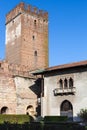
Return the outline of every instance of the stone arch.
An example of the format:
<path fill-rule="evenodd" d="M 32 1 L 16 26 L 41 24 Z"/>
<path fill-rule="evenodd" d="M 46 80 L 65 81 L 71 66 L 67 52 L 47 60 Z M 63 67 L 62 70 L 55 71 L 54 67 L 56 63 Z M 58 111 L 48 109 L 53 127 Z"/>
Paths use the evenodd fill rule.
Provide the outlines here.
<path fill-rule="evenodd" d="M 66 116 L 71 119 L 73 119 L 73 107 L 71 102 L 67 100 L 65 100 L 61 103 L 60 108 L 60 115 L 62 116 Z"/>
<path fill-rule="evenodd" d="M 9 110 L 7 106 L 5 106 L 1 108 L 1 114 L 8 114 L 8 110 Z"/>
<path fill-rule="evenodd" d="M 34 116 L 35 111 L 34 113 L 34 107 L 32 105 L 28 105 L 30 106 L 27 106 L 26 113 L 27 114 L 31 116 Z"/>

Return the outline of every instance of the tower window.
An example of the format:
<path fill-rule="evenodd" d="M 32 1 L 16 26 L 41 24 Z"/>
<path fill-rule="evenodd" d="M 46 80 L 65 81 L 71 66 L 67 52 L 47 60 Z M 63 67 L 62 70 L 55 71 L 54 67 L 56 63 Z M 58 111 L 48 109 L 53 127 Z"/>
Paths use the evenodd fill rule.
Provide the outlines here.
<path fill-rule="evenodd" d="M 32 37 L 33 41 L 35 38 L 34 34 Z"/>
<path fill-rule="evenodd" d="M 34 55 L 37 56 L 37 51 L 36 52 L 35 50 Z"/>
<path fill-rule="evenodd" d="M 34 24 L 36 27 L 36 20 L 34 20 Z"/>
<path fill-rule="evenodd" d="M 42 21 L 45 22 L 45 19 Z"/>

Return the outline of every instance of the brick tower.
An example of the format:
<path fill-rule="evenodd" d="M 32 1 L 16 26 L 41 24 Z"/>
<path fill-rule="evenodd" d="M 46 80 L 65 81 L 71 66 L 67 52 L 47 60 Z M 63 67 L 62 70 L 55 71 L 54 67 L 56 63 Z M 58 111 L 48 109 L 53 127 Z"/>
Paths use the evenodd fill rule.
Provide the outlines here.
<path fill-rule="evenodd" d="M 6 19 L 6 60 L 10 63 L 21 65 L 29 66 L 30 70 L 41 69 L 48 67 L 48 13 L 42 10 L 40 10 L 35 7 L 33 7 L 29 5 L 23 4 L 25 3 L 21 3 L 18 5 L 12 10 L 7 14 Z"/>

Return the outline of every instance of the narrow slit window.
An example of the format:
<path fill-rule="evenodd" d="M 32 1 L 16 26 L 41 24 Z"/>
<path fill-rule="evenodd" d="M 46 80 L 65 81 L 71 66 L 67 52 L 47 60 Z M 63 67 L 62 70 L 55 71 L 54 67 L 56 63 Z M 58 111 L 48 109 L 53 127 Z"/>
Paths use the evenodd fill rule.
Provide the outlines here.
<path fill-rule="evenodd" d="M 35 40 L 35 36 L 33 34 L 32 39 Z"/>
<path fill-rule="evenodd" d="M 34 55 L 37 56 L 37 51 L 36 52 L 35 50 Z"/>
<path fill-rule="evenodd" d="M 36 27 L 36 22 L 38 21 L 34 20 L 34 24 Z"/>

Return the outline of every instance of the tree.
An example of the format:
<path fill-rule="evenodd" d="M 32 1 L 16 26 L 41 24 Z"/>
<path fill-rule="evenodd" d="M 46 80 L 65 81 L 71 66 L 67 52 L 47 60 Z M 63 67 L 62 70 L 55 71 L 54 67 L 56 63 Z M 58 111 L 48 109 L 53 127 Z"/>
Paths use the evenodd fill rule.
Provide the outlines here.
<path fill-rule="evenodd" d="M 81 109 L 79 113 L 78 112 L 78 117 L 80 117 L 86 124 L 87 122 L 87 109 Z"/>

